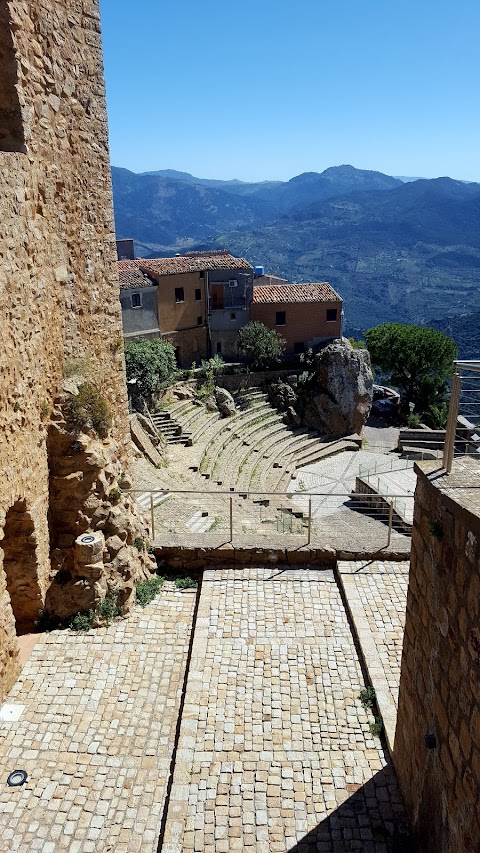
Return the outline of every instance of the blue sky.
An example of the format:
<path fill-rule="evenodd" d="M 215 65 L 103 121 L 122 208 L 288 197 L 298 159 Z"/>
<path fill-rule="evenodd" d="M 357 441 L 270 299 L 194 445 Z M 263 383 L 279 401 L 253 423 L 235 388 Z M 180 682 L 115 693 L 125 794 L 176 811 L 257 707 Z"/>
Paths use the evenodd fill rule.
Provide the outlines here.
<path fill-rule="evenodd" d="M 101 7 L 112 164 L 136 171 L 171 168 L 190 172 L 200 177 L 285 180 L 304 171 L 317 171 L 343 163 L 396 175 L 431 177 L 444 176 L 480 181 L 480 4 L 473 0 L 401 0 L 298 0 L 288 3 L 277 0 L 244 0 L 234 3 L 216 0 L 100 0 Z"/>

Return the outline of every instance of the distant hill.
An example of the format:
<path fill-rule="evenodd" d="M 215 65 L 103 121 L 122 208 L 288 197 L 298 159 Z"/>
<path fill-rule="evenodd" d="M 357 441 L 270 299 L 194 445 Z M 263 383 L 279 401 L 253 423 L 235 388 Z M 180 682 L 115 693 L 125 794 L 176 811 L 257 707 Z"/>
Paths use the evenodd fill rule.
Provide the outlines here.
<path fill-rule="evenodd" d="M 423 180 L 400 185 L 387 192 L 352 193 L 296 209 L 274 222 L 256 228 L 221 234 L 217 240 L 220 244 L 294 281 L 328 280 L 345 299 L 346 330 L 349 334 L 360 335 L 369 327 L 385 320 L 421 322 L 480 307 L 480 186 L 443 178 L 430 181 Z"/>
<path fill-rule="evenodd" d="M 340 165 L 321 172 L 303 173 L 286 182 L 248 183 L 197 178 L 187 173 L 166 170 L 138 175 L 122 168 L 112 168 L 117 237 L 134 236 L 138 256 L 166 255 L 194 248 L 225 248 L 293 281 L 329 280 L 345 299 L 345 329 L 348 334 L 361 335 L 366 329 L 382 321 L 452 323 L 456 317 L 480 312 L 480 185 L 445 178 L 409 180 Z M 461 324 L 457 325 L 455 335 L 461 335 Z"/>

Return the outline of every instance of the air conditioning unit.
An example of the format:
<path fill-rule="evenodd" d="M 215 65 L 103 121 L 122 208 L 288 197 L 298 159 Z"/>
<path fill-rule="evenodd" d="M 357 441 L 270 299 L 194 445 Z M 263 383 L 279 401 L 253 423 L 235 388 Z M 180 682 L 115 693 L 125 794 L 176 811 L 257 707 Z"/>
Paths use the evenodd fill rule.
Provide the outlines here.
<path fill-rule="evenodd" d="M 237 286 L 237 280 L 230 280 L 228 281 L 228 285 L 231 289 L 232 288 Z"/>

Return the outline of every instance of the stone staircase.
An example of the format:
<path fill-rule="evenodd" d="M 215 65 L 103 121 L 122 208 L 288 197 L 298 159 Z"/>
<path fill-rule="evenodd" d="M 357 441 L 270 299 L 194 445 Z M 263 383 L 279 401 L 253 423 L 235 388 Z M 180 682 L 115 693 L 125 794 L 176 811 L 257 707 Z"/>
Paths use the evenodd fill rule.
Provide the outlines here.
<path fill-rule="evenodd" d="M 159 411 L 151 415 L 152 422 L 156 430 L 164 436 L 168 444 L 181 444 L 186 446 L 192 444 L 191 433 L 185 432 L 182 426 L 172 415 L 169 411 Z"/>

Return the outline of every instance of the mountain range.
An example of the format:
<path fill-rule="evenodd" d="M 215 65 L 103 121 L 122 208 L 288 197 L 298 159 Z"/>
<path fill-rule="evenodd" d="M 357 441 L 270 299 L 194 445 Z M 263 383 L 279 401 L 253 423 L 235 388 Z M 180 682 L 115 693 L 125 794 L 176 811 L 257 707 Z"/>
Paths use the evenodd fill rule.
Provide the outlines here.
<path fill-rule="evenodd" d="M 456 330 L 456 337 L 466 358 L 470 324 L 474 334 L 480 310 L 480 184 L 441 178 L 429 180 L 400 178 L 347 166 L 332 167 L 321 173 L 303 173 L 286 182 L 270 181 L 255 183 L 201 179 L 187 173 L 168 170 L 138 174 L 113 166 L 112 171 L 117 237 L 134 237 L 138 256 L 160 256 L 197 248 L 224 248 L 292 281 L 329 281 L 345 300 L 345 333 L 358 336 L 376 323 L 388 320 L 429 324 Z M 461 315 L 462 323 L 452 322 Z"/>

